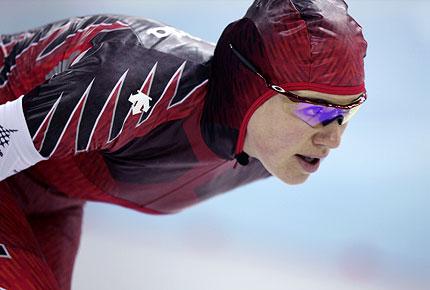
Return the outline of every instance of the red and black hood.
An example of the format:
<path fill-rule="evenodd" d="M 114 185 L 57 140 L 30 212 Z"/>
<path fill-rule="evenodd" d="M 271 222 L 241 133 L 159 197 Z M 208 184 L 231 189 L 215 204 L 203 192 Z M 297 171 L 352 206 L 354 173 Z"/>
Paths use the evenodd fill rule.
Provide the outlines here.
<path fill-rule="evenodd" d="M 255 0 L 243 18 L 227 26 L 217 44 L 211 66 L 211 74 L 204 119 L 209 120 L 212 125 L 223 129 L 226 133 L 237 135 L 234 150 L 236 155 L 242 152 L 247 123 L 253 112 L 266 100 L 277 93 L 267 88 L 263 80 L 244 66 L 230 48 L 230 43 L 263 74 L 265 78 L 287 90 L 310 90 L 339 95 L 350 95 L 365 92 L 364 75 L 364 58 L 366 54 L 367 43 L 363 36 L 361 27 L 348 13 L 348 5 L 342 0 Z"/>

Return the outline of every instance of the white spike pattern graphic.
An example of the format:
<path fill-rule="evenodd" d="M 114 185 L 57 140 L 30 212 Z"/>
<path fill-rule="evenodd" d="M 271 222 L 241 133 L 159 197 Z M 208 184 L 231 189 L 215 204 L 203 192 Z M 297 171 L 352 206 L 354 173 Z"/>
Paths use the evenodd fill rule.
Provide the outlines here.
<path fill-rule="evenodd" d="M 71 121 L 80 105 L 82 102 L 86 101 L 94 81 L 94 78 L 91 83 L 89 85 L 80 99 L 77 105 L 76 105 L 67 122 L 63 129 L 63 130 L 54 148 L 51 153 L 50 152 L 49 158 L 54 154 L 60 143 L 63 137 L 69 126 L 70 121 Z M 76 128 L 76 132 L 77 131 L 79 127 L 79 122 L 78 124 L 78 128 Z M 43 143 L 42 142 L 42 146 L 41 149 L 43 147 Z M 49 127 L 48 128 L 46 131 L 48 131 Z M 76 136 L 78 135 L 77 133 Z"/>
<path fill-rule="evenodd" d="M 140 89 L 140 91 L 143 91 L 148 84 L 148 88 L 146 92 L 143 93 L 146 93 L 149 97 L 152 86 L 153 81 L 158 64 L 158 62 L 156 62 L 151 70 L 147 76 L 145 80 Z M 118 134 L 118 136 L 123 132 L 124 128 L 125 125 L 127 121 L 132 115 L 132 107 L 130 107 L 129 111 L 126 117 Z M 136 122 L 136 127 L 138 126 Z M 149 85 L 148 83 L 149 81 Z"/>
<path fill-rule="evenodd" d="M 12 259 L 12 258 L 7 249 L 5 245 L 4 244 L 0 244 L 0 258 L 7 258 Z M 0 289 L 2 289 L 1 287 Z"/>
<path fill-rule="evenodd" d="M 120 88 L 118 94 L 119 97 L 124 81 L 129 70 L 127 70 L 120 78 L 115 85 L 112 90 L 96 120 L 96 121 L 92 129 L 90 136 L 88 140 L 88 143 L 85 150 L 83 151 L 88 151 L 91 144 L 92 138 L 99 122 L 101 118 L 104 113 L 106 108 L 109 103 L 115 92 L 117 87 L 120 86 Z M 112 130 L 113 120 L 113 116 L 112 118 L 112 123 L 110 131 Z M 116 102 L 117 104 L 117 99 Z M 116 104 L 115 107 L 116 109 Z"/>
<path fill-rule="evenodd" d="M 73 61 L 70 66 L 73 66 L 80 61 L 91 48 L 88 48 L 88 49 L 80 53 Z"/>
<path fill-rule="evenodd" d="M 76 130 L 75 143 L 75 154 L 79 152 L 84 151 L 82 150 L 78 150 L 78 140 L 80 133 L 80 126 L 82 119 L 83 111 L 84 113 L 85 109 L 89 94 L 89 90 L 87 95 L 84 94 L 85 97 L 85 101 L 80 113 L 80 115 Z M 90 85 L 91 87 L 95 80 L 95 79 L 94 77 Z M 77 108 L 79 106 L 80 102 L 77 104 Z M 87 150 L 87 149 L 85 150 L 86 152 Z M 73 113 L 72 114 L 73 116 Z"/>
<path fill-rule="evenodd" d="M 48 123 L 47 128 L 49 128 L 52 118 L 53 115 L 56 110 L 59 103 L 62 98 L 63 94 L 62 92 L 60 96 L 50 110 L 41 124 L 36 132 L 33 137 L 33 142 L 36 139 L 47 120 L 47 118 L 50 118 Z M 42 141 L 42 145 L 43 145 L 43 141 L 45 140 L 47 129 L 44 134 L 45 134 Z"/>
<path fill-rule="evenodd" d="M 48 53 L 43 55 L 41 54 L 43 54 L 45 50 L 42 51 L 37 58 L 36 61 L 39 61 L 55 52 L 58 48 L 62 46 L 68 39 L 74 37 L 76 34 L 81 33 L 85 33 L 89 31 L 94 28 L 101 27 L 107 27 L 112 26 L 117 23 L 123 25 L 124 25 L 122 22 L 118 21 L 115 23 L 104 23 L 92 24 L 85 28 L 76 30 L 74 33 L 67 35 L 67 36 L 64 40 L 64 41 L 59 44 Z M 40 42 L 48 38 L 53 34 L 56 33 L 60 34 L 67 30 L 71 24 L 66 24 L 69 25 L 69 26 L 65 27 L 64 26 L 60 27 L 56 30 L 40 39 L 36 45 Z M 110 31 L 115 31 L 120 30 L 129 29 L 128 26 L 124 26 L 126 27 L 122 27 L 113 29 L 103 29 L 99 32 Z M 45 48 L 49 47 L 49 46 L 58 39 L 54 38 L 53 40 L 46 45 L 45 44 Z"/>
<path fill-rule="evenodd" d="M 120 21 L 116 21 L 115 23 L 105 23 L 93 24 L 83 29 L 79 29 L 72 34 L 68 35 L 64 41 L 58 45 L 48 53 L 42 56 L 39 55 L 36 59 L 36 62 L 40 62 L 39 61 L 55 52 L 58 48 L 64 45 L 65 41 L 74 36 L 78 33 L 83 33 L 81 32 L 87 33 L 91 29 L 96 28 L 99 26 L 107 28 L 102 30 L 98 33 L 109 31 L 125 30 L 129 29 L 128 25 Z M 18 54 L 15 58 L 15 64 L 11 66 L 9 70 L 6 74 L 6 78 L 4 82 L 0 84 L 0 89 L 5 87 L 9 81 L 8 76 L 12 74 L 12 72 L 16 69 L 18 60 L 29 50 L 38 45 L 44 40 L 50 37 L 55 33 L 59 33 L 59 30 L 64 27 L 59 27 L 58 29 L 51 32 L 40 39 L 36 42 L 31 44 Z M 113 26 L 114 24 L 118 24 L 124 26 L 112 29 L 108 29 L 109 26 Z M 55 37 L 49 44 L 45 45 L 45 48 L 49 46 L 52 42 L 56 40 Z"/>
<path fill-rule="evenodd" d="M 167 108 L 167 109 L 171 108 L 171 104 L 177 93 L 177 92 L 182 76 L 186 63 L 186 60 L 181 66 L 179 69 L 179 74 L 177 83 L 174 94 L 173 95 L 171 99 Z M 169 87 L 170 83 L 169 81 L 169 84 L 166 89 Z M 163 96 L 165 93 L 164 91 Z M 176 74 L 177 73 L 173 74 L 176 75 Z"/>
<path fill-rule="evenodd" d="M 181 104 L 185 102 L 188 98 L 189 97 L 196 91 L 203 86 L 208 82 L 208 79 L 202 82 L 202 83 L 198 85 L 184 97 L 181 101 L 176 103 L 173 105 L 169 105 L 167 109 L 170 109 L 176 107 L 176 106 Z"/>
<path fill-rule="evenodd" d="M 163 106 L 166 105 L 166 110 L 169 110 L 182 104 L 199 89 L 209 82 L 207 79 L 194 87 L 186 96 L 176 103 L 172 105 L 173 100 L 177 94 L 179 86 L 186 62 L 183 62 L 174 73 L 164 89 L 162 94 L 145 118 L 135 123 L 127 123 L 132 117 L 131 111 L 132 109 L 131 104 L 127 115 L 123 120 L 121 128 L 117 134 L 113 137 L 114 121 L 116 116 L 119 98 L 121 94 L 129 69 L 124 72 L 110 92 L 92 127 L 89 137 L 81 136 L 86 144 L 81 144 L 84 146 L 79 146 L 80 128 L 85 110 L 95 78 L 90 83 L 69 116 L 55 145 L 48 158 L 54 155 L 58 148 L 67 131 L 71 129 L 75 130 L 74 140 L 75 144 L 73 149 L 75 154 L 89 151 L 95 135 L 102 120 L 110 120 L 110 126 L 98 129 L 109 131 L 102 134 L 109 134 L 104 144 L 108 144 L 116 139 L 123 133 L 126 124 L 130 126 L 138 127 L 147 121 L 152 115 L 155 109 L 165 97 L 171 99 L 163 101 Z M 40 143 L 40 153 L 45 144 L 46 137 L 51 128 L 51 124 L 53 117 L 56 113 L 59 104 L 63 98 L 64 91 L 54 104 L 37 130 L 33 137 L 33 142 L 37 139 L 43 130 L 43 137 Z M 140 88 L 140 91 L 149 95 L 158 66 L 158 62 L 154 64 Z M 70 124 L 74 118 L 73 125 L 77 128 L 69 128 Z M 104 114 L 112 114 L 112 116 L 108 116 Z"/>
<path fill-rule="evenodd" d="M 153 106 L 151 111 L 145 119 L 139 121 L 139 122 L 136 127 L 140 126 L 141 125 L 150 118 L 150 117 L 157 106 L 160 102 L 165 96 L 167 91 L 170 87 L 175 79 L 178 75 L 179 73 L 179 76 L 176 87 L 175 88 L 175 92 L 172 97 L 172 99 L 175 97 L 177 92 L 180 80 L 181 76 L 182 78 L 182 73 L 185 67 L 186 61 L 178 68 L 178 69 L 173 75 L 171 79 L 170 79 L 163 92 L 163 93 L 159 99 Z"/>
<path fill-rule="evenodd" d="M 115 104 L 113 111 L 112 119 L 109 133 L 109 137 L 107 143 L 111 143 L 115 138 L 112 139 L 112 132 L 115 118 L 116 110 L 118 102 L 119 97 L 121 93 L 122 88 L 127 74 L 129 70 L 129 68 L 122 76 L 115 86 L 109 97 L 110 99 L 113 94 L 114 94 L 115 90 L 118 85 L 120 86 L 116 97 Z M 116 136 L 117 137 L 119 134 Z"/>

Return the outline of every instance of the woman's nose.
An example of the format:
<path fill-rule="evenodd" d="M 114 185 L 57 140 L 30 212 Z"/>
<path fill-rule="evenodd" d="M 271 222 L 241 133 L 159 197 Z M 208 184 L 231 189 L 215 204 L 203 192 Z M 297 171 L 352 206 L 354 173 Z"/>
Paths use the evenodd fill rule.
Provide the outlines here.
<path fill-rule="evenodd" d="M 342 125 L 339 125 L 339 123 L 335 121 L 336 122 L 332 122 L 328 125 L 321 128 L 318 131 L 313 137 L 313 141 L 314 145 L 317 145 L 327 147 L 333 149 L 339 147 L 341 140 L 342 135 L 346 127 L 346 124 Z"/>

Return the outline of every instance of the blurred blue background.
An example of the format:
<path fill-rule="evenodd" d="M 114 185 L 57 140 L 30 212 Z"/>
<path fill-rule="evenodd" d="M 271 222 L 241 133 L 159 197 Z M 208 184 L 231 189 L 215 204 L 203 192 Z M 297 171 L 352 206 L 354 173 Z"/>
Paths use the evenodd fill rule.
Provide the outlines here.
<path fill-rule="evenodd" d="M 366 83 L 370 99 L 346 130 L 341 147 L 333 152 L 305 185 L 288 186 L 273 178 L 243 187 L 172 216 L 156 217 L 109 205 L 90 203 L 86 206 L 82 241 L 73 280 L 73 290 L 158 289 L 192 290 L 197 289 L 305 289 L 343 289 L 389 289 L 430 290 L 430 160 L 429 156 L 430 130 L 429 98 L 430 70 L 430 1 L 349 0 L 350 13 L 363 27 L 369 46 L 366 61 Z M 191 0 L 177 1 L 46 1 L 0 1 L 0 33 L 16 32 L 70 16 L 98 13 L 114 13 L 138 15 L 158 20 L 215 43 L 224 27 L 244 14 L 251 1 L 236 0 L 226 1 Z"/>

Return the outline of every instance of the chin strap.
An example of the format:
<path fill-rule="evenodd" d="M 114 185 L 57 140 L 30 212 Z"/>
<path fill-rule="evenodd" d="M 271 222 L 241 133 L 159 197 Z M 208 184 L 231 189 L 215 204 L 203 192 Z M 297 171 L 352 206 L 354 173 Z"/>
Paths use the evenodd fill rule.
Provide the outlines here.
<path fill-rule="evenodd" d="M 249 164 L 249 155 L 246 153 L 242 151 L 242 152 L 238 154 L 235 156 L 236 162 L 233 168 L 236 168 L 238 163 L 243 166 L 245 166 Z"/>

